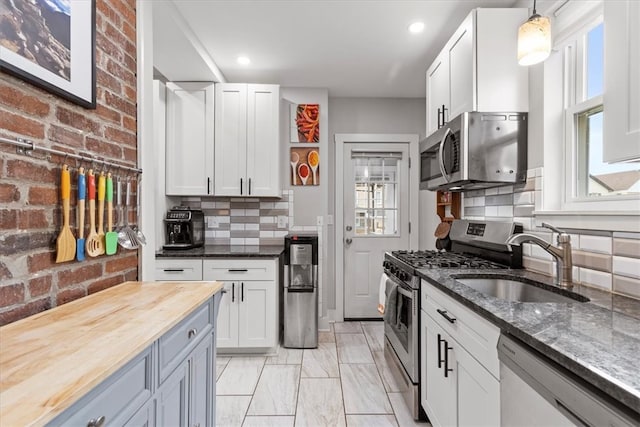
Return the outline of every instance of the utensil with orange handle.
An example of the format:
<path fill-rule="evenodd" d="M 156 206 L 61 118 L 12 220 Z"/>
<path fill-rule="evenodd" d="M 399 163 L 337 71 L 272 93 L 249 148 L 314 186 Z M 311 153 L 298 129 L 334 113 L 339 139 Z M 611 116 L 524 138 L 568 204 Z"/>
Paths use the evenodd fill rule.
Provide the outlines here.
<path fill-rule="evenodd" d="M 70 202 L 70 177 L 69 168 L 66 164 L 62 166 L 61 179 L 61 197 L 63 209 L 63 225 L 59 235 L 56 241 L 56 249 L 57 253 L 56 258 L 56 263 L 59 263 L 73 260 L 75 256 L 76 243 L 75 238 L 69 226 Z"/>

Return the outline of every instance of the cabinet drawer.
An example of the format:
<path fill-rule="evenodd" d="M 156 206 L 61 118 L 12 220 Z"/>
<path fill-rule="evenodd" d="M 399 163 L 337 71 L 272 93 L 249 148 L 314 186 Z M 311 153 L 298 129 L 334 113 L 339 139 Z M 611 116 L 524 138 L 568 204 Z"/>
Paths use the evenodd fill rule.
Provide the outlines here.
<path fill-rule="evenodd" d="M 160 382 L 162 383 L 169 375 L 184 359 L 193 349 L 200 340 L 200 338 L 210 333 L 213 327 L 213 299 L 197 309 L 184 320 L 173 328 L 159 339 L 159 368 Z"/>
<path fill-rule="evenodd" d="M 158 281 L 202 281 L 202 260 L 198 259 L 156 259 L 155 280 Z"/>
<path fill-rule="evenodd" d="M 151 346 L 140 355 L 130 362 L 85 396 L 77 403 L 48 425 L 87 425 L 91 419 L 96 420 L 104 416 L 104 425 L 122 425 L 148 401 L 152 393 L 152 355 Z"/>
<path fill-rule="evenodd" d="M 499 378 L 499 363 L 497 355 L 497 343 L 500 333 L 499 328 L 453 299 L 424 280 L 422 280 L 421 289 L 421 307 L 430 316 L 463 347 L 479 361 L 494 377 Z M 445 316 L 456 320 L 450 321 Z"/>
<path fill-rule="evenodd" d="M 276 277 L 276 261 L 272 259 L 264 260 L 228 259 L 221 260 L 203 260 L 203 276 L 204 280 L 234 281 L 251 280 L 268 280 L 273 281 Z"/>

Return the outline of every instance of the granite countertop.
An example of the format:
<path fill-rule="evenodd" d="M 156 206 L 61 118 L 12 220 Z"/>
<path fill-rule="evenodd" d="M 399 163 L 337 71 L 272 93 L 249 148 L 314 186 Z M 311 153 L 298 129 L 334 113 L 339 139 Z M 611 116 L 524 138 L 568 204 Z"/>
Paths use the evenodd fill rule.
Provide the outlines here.
<path fill-rule="evenodd" d="M 272 258 L 276 258 L 280 256 L 284 250 L 284 245 L 269 245 L 265 246 L 251 245 L 224 246 L 220 245 L 206 245 L 202 247 L 185 250 L 161 250 L 156 252 L 156 258 L 216 258 L 239 257 Z"/>
<path fill-rule="evenodd" d="M 571 371 L 607 394 L 640 414 L 640 301 L 579 285 L 574 286 L 572 291 L 590 298 L 591 302 L 562 304 L 554 303 L 528 303 L 510 302 L 485 295 L 456 281 L 455 276 L 488 276 L 513 275 L 544 283 L 546 287 L 558 288 L 553 285 L 550 277 L 524 270 L 504 270 L 499 273 L 494 270 L 473 271 L 458 269 L 436 270 L 423 269 L 418 271 L 419 276 L 492 322 L 502 330 L 514 336 Z"/>
<path fill-rule="evenodd" d="M 127 282 L 1 327 L 0 334 L 0 424 L 8 426 L 44 425 L 68 408 L 132 359 L 223 288 L 220 282 Z"/>

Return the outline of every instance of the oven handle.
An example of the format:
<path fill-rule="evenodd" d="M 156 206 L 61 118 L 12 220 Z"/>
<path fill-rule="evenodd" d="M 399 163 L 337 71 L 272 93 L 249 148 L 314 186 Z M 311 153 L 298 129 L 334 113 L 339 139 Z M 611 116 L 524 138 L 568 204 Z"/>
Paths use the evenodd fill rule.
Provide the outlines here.
<path fill-rule="evenodd" d="M 407 290 L 406 285 L 405 285 L 391 277 L 392 276 L 388 276 L 388 280 L 394 283 L 398 286 L 398 292 L 408 298 L 413 298 L 413 296 L 411 290 Z"/>

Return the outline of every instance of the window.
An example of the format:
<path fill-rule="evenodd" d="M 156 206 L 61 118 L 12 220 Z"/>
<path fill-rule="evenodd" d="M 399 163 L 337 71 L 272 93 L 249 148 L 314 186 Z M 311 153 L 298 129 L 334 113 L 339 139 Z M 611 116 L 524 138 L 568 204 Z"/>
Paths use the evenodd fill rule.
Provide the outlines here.
<path fill-rule="evenodd" d="M 603 125 L 606 107 L 603 103 L 604 75 L 604 24 L 600 16 L 595 22 L 576 33 L 572 41 L 564 48 L 565 56 L 565 115 L 567 175 L 565 202 L 588 201 L 596 201 L 606 197 L 609 201 L 612 196 L 640 195 L 640 166 L 636 163 L 626 163 L 608 164 L 603 161 Z"/>
<path fill-rule="evenodd" d="M 355 232 L 358 236 L 375 235 L 398 235 L 398 204 L 397 177 L 399 158 L 376 157 L 363 157 L 354 158 L 355 166 Z"/>

